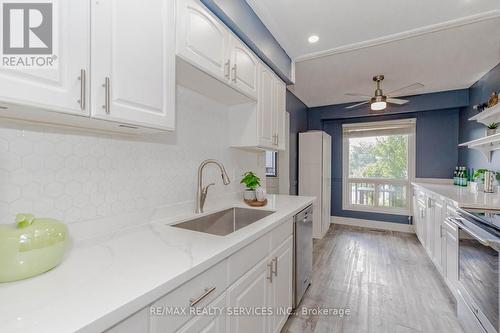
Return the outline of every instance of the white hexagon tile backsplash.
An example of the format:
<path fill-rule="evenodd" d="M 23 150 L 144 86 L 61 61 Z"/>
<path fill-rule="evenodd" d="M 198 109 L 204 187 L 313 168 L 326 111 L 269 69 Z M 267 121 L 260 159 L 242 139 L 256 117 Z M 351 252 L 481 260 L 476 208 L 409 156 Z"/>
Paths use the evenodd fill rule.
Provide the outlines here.
<path fill-rule="evenodd" d="M 238 180 L 243 171 L 255 170 L 262 176 L 264 172 L 262 153 L 247 152 L 229 148 L 228 127 L 228 107 L 220 104 L 184 88 L 178 87 L 177 100 L 177 131 L 152 139 L 111 135 L 29 123 L 0 120 L 0 223 L 12 223 L 16 212 L 32 212 L 37 216 L 52 217 L 70 223 L 123 214 L 148 208 L 195 200 L 197 167 L 203 159 L 214 158 L 223 162 L 232 181 L 231 185 L 226 187 L 221 184 L 220 174 L 215 167 L 207 167 L 204 182 L 214 181 L 217 185 L 210 191 L 213 196 L 242 190 Z"/>

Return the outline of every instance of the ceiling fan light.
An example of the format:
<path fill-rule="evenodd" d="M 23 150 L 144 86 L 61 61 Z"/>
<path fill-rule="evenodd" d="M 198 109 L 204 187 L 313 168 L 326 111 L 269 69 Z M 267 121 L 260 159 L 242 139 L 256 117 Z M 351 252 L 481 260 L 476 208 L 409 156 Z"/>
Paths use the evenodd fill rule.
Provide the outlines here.
<path fill-rule="evenodd" d="M 386 109 L 387 105 L 388 104 L 384 101 L 379 101 L 375 102 L 372 102 L 370 106 L 371 110 L 376 111 L 380 111 Z"/>

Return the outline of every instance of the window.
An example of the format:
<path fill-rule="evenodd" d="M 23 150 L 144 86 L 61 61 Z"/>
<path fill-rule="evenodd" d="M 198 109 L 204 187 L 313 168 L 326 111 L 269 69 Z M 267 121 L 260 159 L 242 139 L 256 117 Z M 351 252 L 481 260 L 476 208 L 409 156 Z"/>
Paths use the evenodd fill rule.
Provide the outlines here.
<path fill-rule="evenodd" d="M 415 146 L 415 119 L 366 123 L 348 124 L 343 124 L 343 209 L 406 215 L 410 215 L 410 183 L 414 176 Z"/>
<path fill-rule="evenodd" d="M 266 151 L 266 176 L 275 177 L 277 176 L 277 152 L 273 151 Z"/>

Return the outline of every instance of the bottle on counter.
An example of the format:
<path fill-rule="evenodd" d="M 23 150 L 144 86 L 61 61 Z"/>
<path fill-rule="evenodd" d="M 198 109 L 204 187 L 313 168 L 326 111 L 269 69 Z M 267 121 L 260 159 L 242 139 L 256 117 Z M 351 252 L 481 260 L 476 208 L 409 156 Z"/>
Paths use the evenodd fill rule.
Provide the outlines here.
<path fill-rule="evenodd" d="M 465 187 L 467 187 L 469 178 L 468 177 L 468 171 L 466 167 L 463 167 L 463 171 L 464 173 L 462 186 Z"/>
<path fill-rule="evenodd" d="M 458 176 L 459 168 L 457 165 L 453 174 L 453 183 L 454 185 L 458 185 Z"/>
<path fill-rule="evenodd" d="M 458 182 L 458 186 L 461 186 L 462 187 L 464 183 L 464 180 L 465 176 L 464 167 L 459 167 Z"/>

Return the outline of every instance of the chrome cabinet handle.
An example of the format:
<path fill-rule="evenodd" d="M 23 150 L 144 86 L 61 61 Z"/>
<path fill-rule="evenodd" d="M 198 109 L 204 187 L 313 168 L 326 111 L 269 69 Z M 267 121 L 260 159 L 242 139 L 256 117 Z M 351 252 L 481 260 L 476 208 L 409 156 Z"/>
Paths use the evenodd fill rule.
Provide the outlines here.
<path fill-rule="evenodd" d="M 233 73 L 232 81 L 233 83 L 237 83 L 237 64 L 234 64 L 232 68 L 232 75 Z"/>
<path fill-rule="evenodd" d="M 277 132 L 276 137 L 276 145 L 279 145 L 279 135 Z"/>
<path fill-rule="evenodd" d="M 226 63 L 224 65 L 224 76 L 228 79 L 230 79 L 230 59 L 228 59 Z"/>
<path fill-rule="evenodd" d="M 273 264 L 272 262 L 267 265 L 269 268 L 269 276 L 267 278 L 272 284 L 273 278 Z"/>
<path fill-rule="evenodd" d="M 274 264 L 274 274 L 276 278 L 278 275 L 278 257 L 274 257 L 272 260 L 272 261 Z"/>
<path fill-rule="evenodd" d="M 86 98 L 86 71 L 85 69 L 81 69 L 80 75 L 78 78 L 78 79 L 80 82 L 80 99 L 77 101 L 80 105 L 80 107 L 82 111 L 85 110 L 86 104 L 85 106 Z"/>
<path fill-rule="evenodd" d="M 190 307 L 194 307 L 196 305 L 200 302 L 210 294 L 216 290 L 216 287 L 212 287 L 210 288 L 206 288 L 204 289 L 204 293 L 195 299 L 191 298 L 189 299 L 190 303 Z"/>
<path fill-rule="evenodd" d="M 105 104 L 102 106 L 105 110 L 106 114 L 109 114 L 110 112 L 110 78 L 108 77 L 105 78 L 105 83 L 102 85 L 105 89 Z"/>
<path fill-rule="evenodd" d="M 278 134 L 273 134 L 273 145 L 278 145 Z"/>

